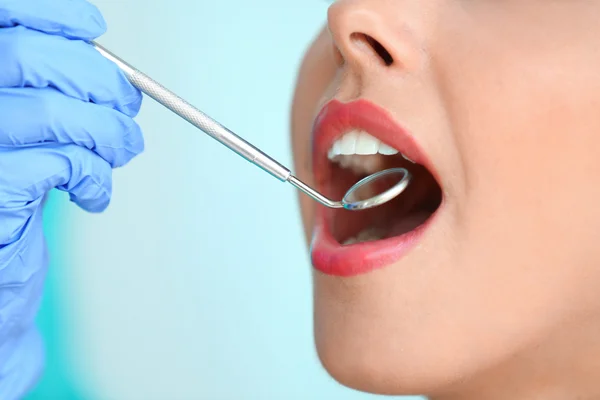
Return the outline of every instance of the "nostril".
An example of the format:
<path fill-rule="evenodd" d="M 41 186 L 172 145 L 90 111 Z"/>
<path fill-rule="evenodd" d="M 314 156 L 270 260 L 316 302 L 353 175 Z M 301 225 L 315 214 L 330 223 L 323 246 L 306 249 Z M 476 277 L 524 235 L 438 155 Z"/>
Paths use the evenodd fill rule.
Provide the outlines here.
<path fill-rule="evenodd" d="M 394 61 L 391 55 L 385 48 L 382 44 L 372 37 L 368 35 L 361 33 L 352 33 L 351 36 L 352 41 L 362 45 L 366 45 L 375 52 L 378 57 L 383 61 L 386 66 L 392 65 Z"/>

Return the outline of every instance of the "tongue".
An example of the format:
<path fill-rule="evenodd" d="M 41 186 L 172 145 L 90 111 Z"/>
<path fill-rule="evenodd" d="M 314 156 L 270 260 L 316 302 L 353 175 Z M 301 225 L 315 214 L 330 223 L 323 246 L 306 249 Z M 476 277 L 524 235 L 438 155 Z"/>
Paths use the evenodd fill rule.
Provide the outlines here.
<path fill-rule="evenodd" d="M 411 231 L 416 228 L 420 225 L 424 223 L 431 215 L 431 213 L 426 211 L 414 211 L 398 220 L 394 222 L 389 231 L 387 236 L 389 237 L 398 236 Z"/>

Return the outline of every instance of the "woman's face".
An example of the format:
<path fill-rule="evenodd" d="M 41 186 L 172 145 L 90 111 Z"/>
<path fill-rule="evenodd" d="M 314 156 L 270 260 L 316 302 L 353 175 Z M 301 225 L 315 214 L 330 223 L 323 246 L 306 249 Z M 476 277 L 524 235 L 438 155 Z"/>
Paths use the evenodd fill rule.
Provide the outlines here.
<path fill-rule="evenodd" d="M 600 133 L 600 2 L 587 0 L 339 0 L 329 8 L 328 28 L 317 38 L 302 64 L 294 104 L 292 126 L 296 171 L 301 179 L 334 197 L 363 175 L 386 166 L 403 166 L 414 173 L 414 181 L 398 201 L 369 213 L 327 210 L 301 195 L 302 214 L 314 264 L 315 334 L 318 353 L 325 367 L 339 382 L 358 389 L 382 393 L 460 394 L 472 391 L 482 396 L 491 386 L 515 395 L 574 374 L 580 387 L 587 374 L 600 369 L 596 361 L 600 338 Z M 419 167 L 397 155 L 370 154 L 392 152 L 373 138 L 417 159 Z M 334 146 L 335 140 L 350 132 L 349 136 Z"/>

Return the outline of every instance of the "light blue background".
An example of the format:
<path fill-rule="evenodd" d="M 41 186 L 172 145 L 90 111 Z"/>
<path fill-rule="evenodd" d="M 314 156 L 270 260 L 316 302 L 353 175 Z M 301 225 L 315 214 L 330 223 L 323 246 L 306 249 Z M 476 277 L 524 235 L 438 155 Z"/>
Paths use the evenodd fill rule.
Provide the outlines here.
<path fill-rule="evenodd" d="M 343 388 L 328 377 L 316 358 L 312 334 L 312 296 L 310 270 L 294 190 L 260 171 L 146 97 L 138 121 L 146 134 L 146 153 L 115 174 L 113 205 L 102 215 L 88 215 L 67 203 L 65 196 L 54 194 L 47 215 L 53 262 L 40 322 L 48 343 L 48 367 L 45 378 L 30 399 L 188 400 L 195 399 L 337 399 L 360 400 L 380 398 Z M 325 19 L 328 1 L 288 1 L 96 0 L 109 25 L 109 32 L 98 41 L 288 166 L 292 162 L 289 141 L 289 113 L 295 75 L 304 50 Z"/>

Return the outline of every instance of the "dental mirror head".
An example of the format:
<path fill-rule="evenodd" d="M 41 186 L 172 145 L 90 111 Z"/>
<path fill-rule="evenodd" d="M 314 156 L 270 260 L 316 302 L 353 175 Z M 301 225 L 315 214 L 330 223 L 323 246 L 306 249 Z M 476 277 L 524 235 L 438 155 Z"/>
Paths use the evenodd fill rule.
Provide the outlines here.
<path fill-rule="evenodd" d="M 288 179 L 287 181 L 318 202 L 330 208 L 342 208 L 355 211 L 364 210 L 379 206 L 384 204 L 395 198 L 405 190 L 411 181 L 412 176 L 409 171 L 403 168 L 392 168 L 377 172 L 362 179 L 352 186 L 346 193 L 341 201 L 336 201 L 329 199 L 313 189 L 292 175 Z"/>
<path fill-rule="evenodd" d="M 375 207 L 386 203 L 395 198 L 405 190 L 410 182 L 411 176 L 407 169 L 402 168 L 393 168 L 377 172 L 362 179 L 351 187 L 346 193 L 341 202 L 344 208 L 350 210 L 363 210 Z"/>

